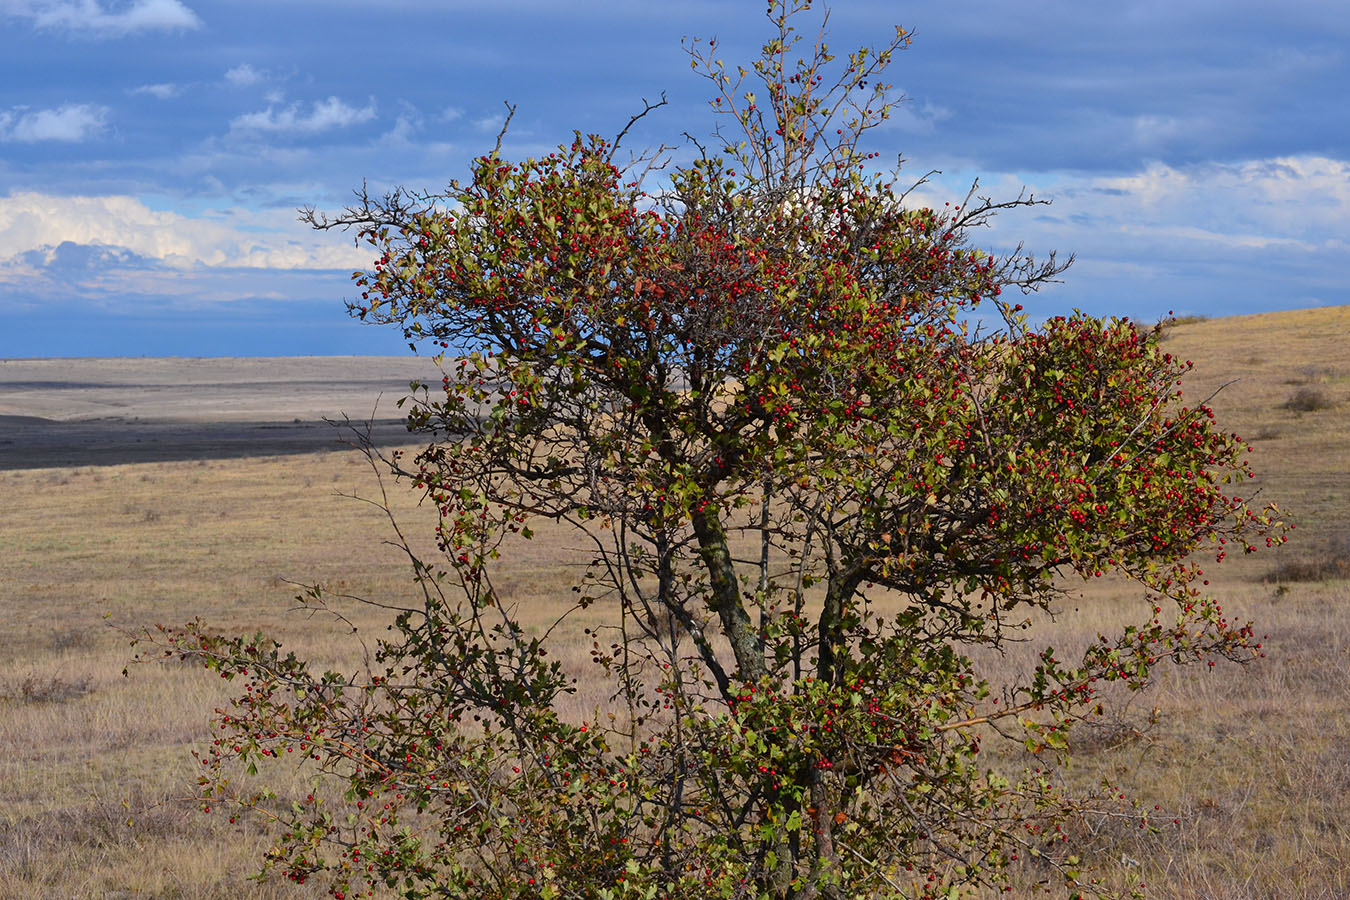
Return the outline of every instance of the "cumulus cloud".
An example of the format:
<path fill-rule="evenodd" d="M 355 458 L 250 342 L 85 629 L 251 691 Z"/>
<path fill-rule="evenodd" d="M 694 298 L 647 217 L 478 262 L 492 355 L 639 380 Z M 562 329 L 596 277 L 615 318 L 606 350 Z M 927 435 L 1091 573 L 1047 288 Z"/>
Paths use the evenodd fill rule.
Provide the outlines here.
<path fill-rule="evenodd" d="M 1276 237 L 1294 237 L 1315 242 L 1330 238 L 1350 239 L 1350 161 L 1308 155 L 1272 158 L 1227 164 L 1217 162 L 1178 168 L 1155 162 L 1136 174 L 1093 179 L 1088 186 L 1128 199 L 1140 208 L 1140 217 L 1155 221 L 1181 221 L 1200 225 L 1211 231 L 1230 232 L 1238 226 Z"/>
<path fill-rule="evenodd" d="M 231 121 L 231 130 L 275 133 L 312 134 L 336 128 L 346 127 L 366 122 L 374 118 L 376 113 L 374 102 L 360 108 L 353 107 L 331 95 L 327 100 L 316 102 L 308 113 L 304 113 L 298 103 L 281 108 L 273 104 L 265 110 L 240 116 Z"/>
<path fill-rule="evenodd" d="M 1125 313 L 1150 320 L 1170 308 L 1222 314 L 1350 302 L 1341 274 L 1350 267 L 1350 160 L 1302 154 L 1234 162 L 1173 166 L 1155 162 L 1135 172 L 1107 175 L 1076 172 L 1004 174 L 982 177 L 978 193 L 998 200 L 1014 198 L 1022 188 L 1054 204 L 1007 212 L 971 237 L 982 247 L 1009 253 L 1020 241 L 1037 254 L 1053 249 L 1078 256 L 1062 287 L 1055 287 L 1035 301 L 1043 311 L 1063 312 L 1073 305 L 1101 313 Z M 963 202 L 972 172 L 941 174 L 910 195 L 908 203 L 938 207 Z"/>
<path fill-rule="evenodd" d="M 115 10 L 106 9 L 100 0 L 0 0 L 0 12 L 11 17 L 28 19 L 37 27 L 99 37 L 116 37 L 144 31 L 194 29 L 202 26 L 201 19 L 179 0 L 134 0 L 130 4 Z"/>
<path fill-rule="evenodd" d="M 129 309 L 138 311 L 176 309 L 197 314 L 215 305 L 232 305 L 243 299 L 281 303 L 316 296 L 331 298 L 340 293 L 345 278 L 334 278 L 331 272 L 309 269 L 281 269 L 254 267 L 175 267 L 139 255 L 124 247 L 80 244 L 68 241 L 53 247 L 44 247 L 4 261 L 0 277 L 0 290 L 15 309 Z"/>
<path fill-rule="evenodd" d="M 263 74 L 247 63 L 243 63 L 227 70 L 225 74 L 225 80 L 236 86 L 248 86 L 263 80 Z"/>
<path fill-rule="evenodd" d="M 1051 207 L 1039 207 L 995 219 L 989 235 L 1025 238 L 1029 246 L 1057 246 L 1078 251 L 1085 245 L 1121 258 L 1139 252 L 1144 241 L 1169 255 L 1193 251 L 1207 254 L 1254 249 L 1311 251 L 1350 246 L 1350 161 L 1311 155 L 1304 155 L 1235 162 L 1171 166 L 1157 161 L 1131 173 L 1110 175 L 1079 173 L 1000 174 L 981 177 L 979 194 L 999 199 L 1015 197 L 1024 187 L 1039 198 L 1052 200 Z M 914 204 L 941 207 L 943 203 L 960 203 L 971 181 L 969 173 L 948 173 L 924 185 L 907 199 Z M 1123 239 L 1132 246 L 1114 246 Z"/>
<path fill-rule="evenodd" d="M 29 110 L 21 107 L 0 113 L 0 141 L 9 141 L 29 143 L 47 141 L 80 142 L 96 136 L 104 130 L 108 110 L 104 107 L 85 104 L 66 104 L 54 109 Z"/>
<path fill-rule="evenodd" d="M 13 282 L 22 272 L 93 259 L 115 268 L 160 268 L 181 271 L 209 268 L 250 268 L 288 270 L 355 270 L 370 261 L 352 245 L 312 231 L 296 221 L 291 210 L 249 211 L 236 208 L 217 209 L 195 216 L 153 209 L 131 196 L 63 197 L 34 193 L 16 193 L 0 199 L 0 259 L 16 264 L 0 266 L 0 283 Z"/>
<path fill-rule="evenodd" d="M 56 246 L 48 245 L 18 254 L 17 259 L 19 263 L 57 275 L 76 278 L 117 268 L 153 269 L 157 267 L 156 263 L 125 248 L 99 245 L 78 244 L 72 241 L 64 241 Z"/>

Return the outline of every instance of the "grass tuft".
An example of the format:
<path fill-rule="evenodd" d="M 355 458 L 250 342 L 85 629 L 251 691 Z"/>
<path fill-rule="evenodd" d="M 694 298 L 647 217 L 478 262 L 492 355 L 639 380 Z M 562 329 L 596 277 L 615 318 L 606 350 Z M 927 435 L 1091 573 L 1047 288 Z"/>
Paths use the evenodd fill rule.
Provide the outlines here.
<path fill-rule="evenodd" d="M 93 679 L 87 675 L 68 679 L 58 675 L 39 675 L 35 673 L 29 673 L 0 690 L 0 701 L 17 702 L 23 704 L 54 704 L 76 699 L 92 692 Z"/>
<path fill-rule="evenodd" d="M 1335 404 L 1322 390 L 1312 387 L 1303 387 L 1298 390 L 1283 404 L 1281 408 L 1299 412 L 1314 412 L 1332 408 Z"/>
<path fill-rule="evenodd" d="M 1295 559 L 1281 563 L 1263 576 L 1261 580 L 1269 584 L 1306 583 L 1350 579 L 1350 559 L 1342 555 L 1325 555 L 1320 557 Z"/>
<path fill-rule="evenodd" d="M 1320 546 L 1312 549 L 1304 547 L 1302 554 L 1280 562 L 1259 580 L 1267 584 L 1310 583 L 1350 579 L 1350 535 L 1343 535 L 1323 542 Z"/>

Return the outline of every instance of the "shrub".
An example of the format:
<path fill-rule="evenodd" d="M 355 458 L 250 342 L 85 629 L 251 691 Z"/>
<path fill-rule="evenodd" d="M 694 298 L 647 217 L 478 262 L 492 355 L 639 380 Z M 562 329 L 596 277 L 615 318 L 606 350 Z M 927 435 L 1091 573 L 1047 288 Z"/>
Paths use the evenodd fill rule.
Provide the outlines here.
<path fill-rule="evenodd" d="M 92 691 L 92 678 L 88 675 L 70 679 L 57 675 L 42 675 L 31 673 L 21 678 L 15 683 L 7 685 L 0 695 L 0 700 L 31 704 L 61 703 L 84 696 Z"/>
<path fill-rule="evenodd" d="M 1321 557 L 1312 559 L 1305 558 L 1286 561 L 1277 566 L 1261 578 L 1266 583 L 1311 582 L 1350 578 L 1350 560 L 1338 557 Z"/>
<path fill-rule="evenodd" d="M 1282 408 L 1300 412 L 1314 412 L 1331 408 L 1334 404 L 1321 389 L 1310 387 L 1303 387 L 1298 390 L 1283 404 Z"/>
<path fill-rule="evenodd" d="M 1342 539 L 1326 545 L 1319 552 L 1283 561 L 1263 576 L 1261 580 L 1267 583 L 1281 583 L 1312 582 L 1350 578 L 1350 540 Z"/>
<path fill-rule="evenodd" d="M 1170 340 L 1173 336 L 1172 327 L 1200 323 L 1208 320 L 1208 316 L 1200 315 L 1184 315 L 1179 317 L 1171 316 L 1158 322 L 1154 327 L 1158 332 L 1158 338 L 1160 342 Z"/>
<path fill-rule="evenodd" d="M 1276 440 L 1284 436 L 1284 431 L 1280 428 L 1271 424 L 1266 424 L 1259 427 L 1253 436 L 1253 440 L 1262 441 Z"/>
<path fill-rule="evenodd" d="M 434 561 L 402 539 L 417 587 L 362 672 L 321 672 L 262 636 L 223 638 L 195 625 L 159 637 L 169 655 L 197 655 L 243 687 L 202 760 L 202 805 L 262 806 L 279 824 L 269 863 L 293 879 L 327 878 L 337 896 L 385 884 L 407 897 L 546 898 L 934 897 L 1001 882 L 1018 855 L 1037 855 L 1049 876 L 1077 891 L 1091 888 L 1062 826 L 1097 808 L 1122 812 L 1115 791 L 1068 796 L 1051 773 L 1066 760 L 1075 724 L 1099 715 L 1101 683 L 1143 687 L 1158 662 L 1251 658 L 1253 635 L 1200 592 L 1191 553 L 1219 539 L 1244 550 L 1283 539 L 1279 518 L 1224 493 L 1227 482 L 1249 476 L 1242 442 L 1178 399 L 1175 382 L 1187 369 L 1127 322 L 1073 315 L 1032 327 L 1002 290 L 1032 290 L 1063 272 L 1065 263 L 991 254 L 968 245 L 968 235 L 998 212 L 1037 202 L 976 199 L 945 209 L 909 208 L 858 143 L 890 111 L 881 72 L 908 35 L 832 69 L 823 38 L 807 58 L 792 62 L 794 3 L 773 6 L 774 37 L 743 77 L 763 82 L 757 95 L 697 46 L 691 51 L 746 139 L 672 169 L 659 193 L 643 192 L 644 165 L 616 167 L 616 144 L 583 136 L 544 158 L 511 163 L 495 152 L 474 160 L 471 180 L 433 198 L 396 191 L 314 225 L 354 228 L 377 260 L 358 280 L 352 314 L 454 352 L 441 385 L 419 386 L 407 402 L 409 426 L 429 441 L 413 458 L 366 453 L 439 511 Z M 971 659 L 972 648 L 1002 648 L 1031 612 L 1053 606 L 1062 574 L 1090 579 L 1112 571 L 1128 573 L 1144 590 L 1139 622 L 1070 656 L 1046 646 L 1025 678 L 991 684 Z M 540 519 L 566 525 L 594 554 L 554 626 L 531 634 L 501 587 L 515 540 L 531 538 Z M 611 615 L 585 634 L 611 706 L 576 715 L 574 680 L 554 654 L 571 612 L 598 607 Z M 236 770 L 295 761 L 343 792 L 343 802 L 245 790 Z M 1028 768 L 1001 762 L 984 747 L 1008 745 L 1035 757 Z M 322 607 L 325 591 L 315 586 L 299 600 Z M 1145 812 L 1125 806 L 1133 827 L 1149 824 Z M 977 306 L 987 327 L 966 327 Z"/>

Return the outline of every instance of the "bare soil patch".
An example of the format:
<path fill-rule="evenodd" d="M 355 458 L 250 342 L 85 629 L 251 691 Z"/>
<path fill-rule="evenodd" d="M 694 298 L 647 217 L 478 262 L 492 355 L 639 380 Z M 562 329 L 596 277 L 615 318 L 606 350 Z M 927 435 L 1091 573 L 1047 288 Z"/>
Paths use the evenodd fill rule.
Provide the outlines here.
<path fill-rule="evenodd" d="M 409 440 L 397 403 L 415 379 L 438 383 L 442 374 L 431 359 L 411 357 L 300 357 L 292 358 L 193 358 L 0 360 L 0 470 L 270 456 L 339 449 L 351 433 L 324 420 L 367 422 L 376 444 L 388 445 Z"/>

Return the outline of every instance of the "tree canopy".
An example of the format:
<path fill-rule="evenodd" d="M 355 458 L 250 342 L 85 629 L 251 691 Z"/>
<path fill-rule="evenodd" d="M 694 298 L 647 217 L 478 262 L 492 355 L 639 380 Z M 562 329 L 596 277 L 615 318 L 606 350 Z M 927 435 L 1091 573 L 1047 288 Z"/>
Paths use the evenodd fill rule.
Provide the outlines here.
<path fill-rule="evenodd" d="M 1040 202 L 1029 196 L 922 208 L 876 167 L 864 141 L 892 109 L 882 73 L 909 35 L 835 59 L 821 33 L 800 58 L 794 24 L 810 5 L 783 1 L 769 9 L 774 34 L 749 70 L 724 68 L 712 43 L 689 50 L 715 91 L 714 110 L 739 131 L 674 166 L 662 150 L 621 163 L 617 143 L 583 135 L 544 158 L 508 161 L 498 149 L 473 161 L 469 179 L 431 196 L 399 190 L 330 218 L 307 212 L 317 227 L 352 228 L 377 259 L 358 280 L 352 314 L 443 349 L 444 382 L 419 386 L 408 400 L 409 428 L 428 439 L 420 454 L 385 461 L 439 510 L 436 560 L 410 555 L 420 600 L 404 607 L 366 671 L 321 674 L 262 637 L 226 639 L 197 626 L 173 637 L 228 676 L 249 680 L 204 762 L 203 801 L 275 809 L 266 795 L 239 793 L 227 773 L 295 750 L 346 797 L 302 800 L 283 812 L 270 863 L 293 878 L 327 877 L 336 896 L 391 889 L 406 897 L 751 898 L 938 897 L 967 886 L 1002 884 L 1017 857 L 1037 857 L 1041 877 L 1090 893 L 1063 826 L 1112 797 L 1067 795 L 1052 772 L 1067 758 L 1075 723 L 1100 713 L 1102 684 L 1145 685 L 1159 662 L 1249 658 L 1260 645 L 1200 590 L 1202 556 L 1284 540 L 1279 518 L 1242 498 L 1247 447 L 1177 388 L 1189 365 L 1160 350 L 1157 331 L 1077 313 L 1032 324 L 1012 299 L 1058 277 L 1068 263 L 979 249 L 975 237 L 995 214 Z M 991 684 L 973 658 L 1023 634 L 1031 613 L 1052 609 L 1068 578 L 1112 574 L 1128 576 L 1142 594 L 1140 623 L 1063 655 L 1047 646 L 1023 680 Z M 541 519 L 565 524 L 592 549 L 592 563 L 558 607 L 558 628 L 531 635 L 501 577 Z M 579 719 L 561 701 L 578 686 L 548 651 L 576 607 L 612 612 L 590 636 L 611 705 Z"/>

